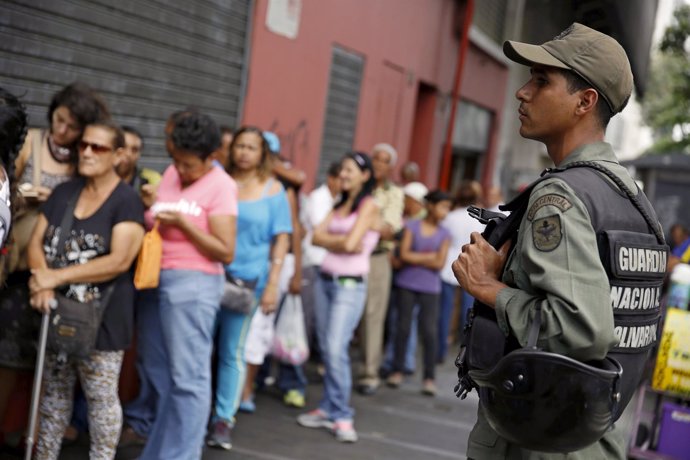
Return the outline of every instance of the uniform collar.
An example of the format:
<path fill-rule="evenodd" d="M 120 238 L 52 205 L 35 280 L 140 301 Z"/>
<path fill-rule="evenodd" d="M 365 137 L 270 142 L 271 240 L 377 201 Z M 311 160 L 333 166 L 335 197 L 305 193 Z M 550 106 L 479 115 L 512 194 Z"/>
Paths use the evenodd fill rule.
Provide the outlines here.
<path fill-rule="evenodd" d="M 595 142 L 597 143 L 586 144 L 579 147 L 572 151 L 558 166 L 560 168 L 564 167 L 571 163 L 578 161 L 601 161 L 610 162 L 615 164 L 619 163 L 611 145 L 605 142 Z"/>

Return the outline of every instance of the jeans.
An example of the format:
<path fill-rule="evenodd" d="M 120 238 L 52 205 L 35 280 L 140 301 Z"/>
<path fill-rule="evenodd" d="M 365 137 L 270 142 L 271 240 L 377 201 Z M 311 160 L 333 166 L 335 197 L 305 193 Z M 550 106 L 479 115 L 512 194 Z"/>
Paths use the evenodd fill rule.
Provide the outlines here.
<path fill-rule="evenodd" d="M 418 317 L 423 348 L 424 380 L 434 379 L 435 375 L 436 344 L 437 336 L 439 294 L 419 292 L 397 287 L 396 292 L 398 310 L 398 319 L 395 344 L 394 365 L 394 371 L 402 372 L 404 370 L 405 350 L 410 332 L 413 312 L 415 305 L 419 304 L 419 313 Z"/>
<path fill-rule="evenodd" d="M 158 403 L 162 396 L 157 391 L 155 383 L 156 376 L 162 373 L 161 366 L 166 366 L 165 349 L 161 335 L 157 289 L 141 290 L 136 293 L 137 359 L 136 365 L 140 384 L 138 397 L 124 407 L 124 414 L 125 422 L 139 435 L 148 437 L 155 419 Z"/>
<path fill-rule="evenodd" d="M 387 320 L 387 339 L 385 347 L 384 361 L 381 367 L 383 371 L 387 373 L 393 370 L 395 339 L 397 332 L 398 311 L 397 300 L 394 289 L 391 293 L 391 302 L 389 308 Z M 419 307 L 417 304 L 413 312 L 411 330 L 406 346 L 404 372 L 412 374 L 415 370 L 416 364 L 416 355 L 417 339 L 418 321 Z"/>
<path fill-rule="evenodd" d="M 301 293 L 303 310 L 305 321 L 305 328 L 310 349 L 311 355 L 319 355 L 318 346 L 315 331 L 316 327 L 315 320 L 315 306 L 316 302 L 315 298 L 316 282 L 319 277 L 319 267 L 315 266 L 310 266 L 302 268 L 302 284 Z"/>
<path fill-rule="evenodd" d="M 219 316 L 219 324 L 217 353 L 218 357 L 217 382 L 215 404 L 215 419 L 221 419 L 234 423 L 234 418 L 239 407 L 246 375 L 245 344 L 252 316 L 254 311 L 247 315 L 222 309 Z"/>
<path fill-rule="evenodd" d="M 211 358 L 214 330 L 223 288 L 223 276 L 188 270 L 162 270 L 160 275 L 158 311 L 158 321 L 150 324 L 146 331 L 155 334 L 159 332 L 162 346 L 158 358 L 164 360 L 151 363 L 152 367 L 149 371 L 155 392 L 159 395 L 155 420 L 150 432 L 147 444 L 140 458 L 144 460 L 191 460 L 200 458 L 211 404 Z"/>
<path fill-rule="evenodd" d="M 279 372 L 277 382 L 278 387 L 283 393 L 291 390 L 296 390 L 303 394 L 305 393 L 307 384 L 308 383 L 302 366 L 297 366 L 281 362 L 279 365 Z"/>
<path fill-rule="evenodd" d="M 324 394 L 319 406 L 332 420 L 352 420 L 354 416 L 354 409 L 349 406 L 352 386 L 352 381 L 350 361 L 348 350 L 351 339 L 364 311 L 367 288 L 366 282 L 346 282 L 339 280 L 329 280 L 319 277 L 317 281 L 316 300 L 316 314 L 317 334 L 326 371 L 324 378 Z"/>
<path fill-rule="evenodd" d="M 440 309 L 438 317 L 437 361 L 441 361 L 445 359 L 448 348 L 448 339 L 451 319 L 455 304 L 455 297 L 459 286 L 442 281 L 442 287 L 440 305 Z"/>

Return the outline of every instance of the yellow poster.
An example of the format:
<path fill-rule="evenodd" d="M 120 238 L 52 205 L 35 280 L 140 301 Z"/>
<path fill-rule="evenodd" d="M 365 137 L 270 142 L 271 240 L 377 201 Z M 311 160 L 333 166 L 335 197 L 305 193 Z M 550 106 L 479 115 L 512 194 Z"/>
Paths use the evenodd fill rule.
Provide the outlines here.
<path fill-rule="evenodd" d="M 666 315 L 663 333 L 659 345 L 655 369 L 652 380 L 652 387 L 657 390 L 673 393 L 685 397 L 690 396 L 690 312 L 674 308 L 669 308 Z"/>

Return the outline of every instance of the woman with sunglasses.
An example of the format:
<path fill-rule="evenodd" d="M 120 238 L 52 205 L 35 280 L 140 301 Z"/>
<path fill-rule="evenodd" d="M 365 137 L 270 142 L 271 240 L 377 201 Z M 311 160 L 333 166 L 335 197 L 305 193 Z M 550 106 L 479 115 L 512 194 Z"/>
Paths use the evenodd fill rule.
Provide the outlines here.
<path fill-rule="evenodd" d="M 365 154 L 351 151 L 343 159 L 340 173 L 341 187 L 341 197 L 325 220 L 314 229 L 312 243 L 328 250 L 315 286 L 315 310 L 318 340 L 326 371 L 324 378 L 324 395 L 317 409 L 299 416 L 297 420 L 300 425 L 310 428 L 326 428 L 332 431 L 339 442 L 356 442 L 358 437 L 353 425 L 354 409 L 349 406 L 352 382 L 348 347 L 365 307 L 370 256 L 379 239 L 379 234 L 373 230 L 378 224 L 379 210 L 371 196 L 375 183 L 371 159 Z"/>
<path fill-rule="evenodd" d="M 52 97 L 47 115 L 49 126 L 48 130 L 38 129 L 29 129 L 13 166 L 19 196 L 15 203 L 12 221 L 12 230 L 7 246 L 7 254 L 1 262 L 3 275 L 1 281 L 6 277 L 6 284 L 3 291 L 0 312 L 0 321 L 5 327 L 0 328 L 0 421 L 4 416 L 5 408 L 23 371 L 34 370 L 38 327 L 36 315 L 32 313 L 28 300 L 27 283 L 30 275 L 26 258 L 26 249 L 39 215 L 39 206 L 46 201 L 53 189 L 74 176 L 77 159 L 77 144 L 86 125 L 110 117 L 104 101 L 85 84 L 75 83 L 64 88 Z"/>
<path fill-rule="evenodd" d="M 89 408 L 90 458 L 114 458 L 122 421 L 122 411 L 118 395 L 118 382 L 124 350 L 131 344 L 133 325 L 133 285 L 129 269 L 138 252 L 143 236 L 143 207 L 135 191 L 121 180 L 114 169 L 124 153 L 124 136 L 119 127 L 107 121 L 88 125 L 78 146 L 78 171 L 81 177 L 58 186 L 43 206 L 29 244 L 28 257 L 32 275 L 29 281 L 32 307 L 44 314 L 49 312 L 57 289 L 73 300 L 86 303 L 92 299 L 103 299 L 105 307 L 95 349 L 84 359 L 68 356 L 64 362 L 51 352 L 47 353 L 43 384 L 44 394 L 40 404 L 40 422 L 36 459 L 56 459 L 59 455 L 63 434 L 70 418 L 74 385 L 78 376 Z M 69 212 L 73 202 L 73 221 L 70 229 L 62 228 L 64 212 Z M 67 234 L 62 245 L 57 247 L 63 231 Z"/>
<path fill-rule="evenodd" d="M 87 124 L 110 118 L 109 112 L 102 98 L 84 83 L 74 83 L 67 86 L 53 96 L 49 106 L 48 115 L 49 130 L 29 129 L 25 143 L 16 161 L 16 170 L 20 193 L 25 200 L 20 210 L 20 220 L 15 223 L 14 242 L 9 261 L 11 270 L 26 270 L 27 265 L 24 251 L 36 220 L 39 205 L 45 202 L 56 186 L 74 177 L 78 160 L 77 145 Z"/>

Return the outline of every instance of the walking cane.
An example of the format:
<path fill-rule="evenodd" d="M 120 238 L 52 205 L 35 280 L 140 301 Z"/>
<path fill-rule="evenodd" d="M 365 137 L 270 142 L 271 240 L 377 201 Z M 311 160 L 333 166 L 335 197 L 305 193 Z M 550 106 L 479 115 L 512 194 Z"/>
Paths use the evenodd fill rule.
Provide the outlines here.
<path fill-rule="evenodd" d="M 32 394 L 30 412 L 30 420 L 26 437 L 25 456 L 25 460 L 31 460 L 33 451 L 34 437 L 39 402 L 46 349 L 47 338 L 50 316 L 50 312 L 43 313 L 39 338 L 37 358 Z M 53 306 L 51 301 L 51 308 L 55 308 Z M 52 301 L 56 304 L 55 300 Z"/>

